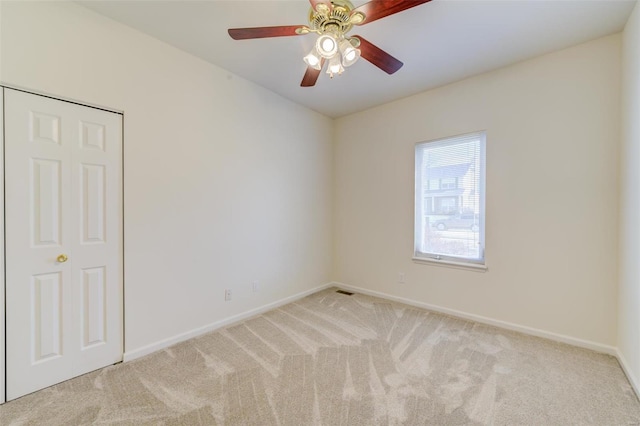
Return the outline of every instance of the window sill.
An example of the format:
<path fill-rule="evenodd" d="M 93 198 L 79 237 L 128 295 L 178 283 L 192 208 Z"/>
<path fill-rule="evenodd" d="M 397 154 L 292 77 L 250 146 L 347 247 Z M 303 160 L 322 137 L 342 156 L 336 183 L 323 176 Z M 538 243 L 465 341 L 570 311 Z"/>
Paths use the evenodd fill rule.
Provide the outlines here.
<path fill-rule="evenodd" d="M 460 269 L 472 270 L 478 272 L 486 272 L 488 269 L 486 265 L 482 264 L 478 264 L 462 262 L 458 262 L 449 260 L 441 260 L 429 258 L 417 257 L 413 257 L 412 260 L 416 263 L 418 263 Z"/>

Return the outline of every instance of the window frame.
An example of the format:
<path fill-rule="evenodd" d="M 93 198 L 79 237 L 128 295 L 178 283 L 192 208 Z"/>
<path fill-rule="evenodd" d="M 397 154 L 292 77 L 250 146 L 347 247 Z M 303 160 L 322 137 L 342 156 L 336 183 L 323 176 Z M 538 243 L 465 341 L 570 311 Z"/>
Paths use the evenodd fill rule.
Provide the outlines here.
<path fill-rule="evenodd" d="M 447 266 L 486 270 L 485 226 L 486 222 L 486 130 L 421 142 L 415 145 L 414 217 L 414 243 L 413 260 L 421 263 L 440 264 Z M 428 209 L 423 205 L 425 196 L 424 189 L 429 180 L 425 180 L 423 185 L 423 175 L 422 164 L 425 148 L 435 148 L 455 145 L 472 141 L 479 141 L 479 174 L 478 178 L 479 210 L 478 232 L 480 245 L 478 258 L 425 252 L 421 251 L 425 232 L 424 219 Z M 459 178 L 455 178 L 457 183 Z"/>

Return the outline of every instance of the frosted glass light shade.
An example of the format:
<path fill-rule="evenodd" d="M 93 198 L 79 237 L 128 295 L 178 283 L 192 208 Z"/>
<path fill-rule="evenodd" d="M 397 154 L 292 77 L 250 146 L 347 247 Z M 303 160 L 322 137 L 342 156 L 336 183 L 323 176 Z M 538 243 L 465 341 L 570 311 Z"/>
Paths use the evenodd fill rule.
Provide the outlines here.
<path fill-rule="evenodd" d="M 336 39 L 332 35 L 328 34 L 323 34 L 317 39 L 315 48 L 320 55 L 326 58 L 331 58 L 337 53 L 338 49 L 338 43 Z"/>
<path fill-rule="evenodd" d="M 340 50 L 342 57 L 342 64 L 347 67 L 353 64 L 357 61 L 360 56 L 360 50 L 356 48 L 346 39 L 345 39 L 340 42 Z"/>
<path fill-rule="evenodd" d="M 304 57 L 303 59 L 307 65 L 317 70 L 321 70 L 321 58 L 317 51 L 315 47 L 314 47 L 309 54 Z"/>
<path fill-rule="evenodd" d="M 344 70 L 343 66 L 341 62 L 340 57 L 339 55 L 336 55 L 330 59 L 329 65 L 326 72 L 331 76 L 329 77 L 333 77 L 334 74 L 341 74 Z"/>

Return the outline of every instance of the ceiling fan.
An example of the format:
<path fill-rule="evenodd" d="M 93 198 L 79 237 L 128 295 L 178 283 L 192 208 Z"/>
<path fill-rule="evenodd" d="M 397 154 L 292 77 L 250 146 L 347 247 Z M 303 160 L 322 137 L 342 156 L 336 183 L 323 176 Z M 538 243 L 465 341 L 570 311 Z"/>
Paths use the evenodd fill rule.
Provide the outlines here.
<path fill-rule="evenodd" d="M 243 28 L 233 28 L 228 30 L 229 35 L 235 40 L 304 35 L 312 32 L 319 35 L 311 52 L 303 58 L 307 65 L 307 69 L 301 83 L 302 87 L 314 86 L 325 63 L 328 62 L 327 73 L 332 77 L 343 72 L 345 67 L 352 65 L 361 57 L 389 74 L 393 74 L 403 66 L 402 62 L 358 35 L 347 36 L 353 25 L 363 25 L 385 17 L 431 1 L 432 0 L 373 0 L 356 8 L 349 0 L 309 0 L 311 7 L 309 13 L 309 25 L 278 26 Z"/>

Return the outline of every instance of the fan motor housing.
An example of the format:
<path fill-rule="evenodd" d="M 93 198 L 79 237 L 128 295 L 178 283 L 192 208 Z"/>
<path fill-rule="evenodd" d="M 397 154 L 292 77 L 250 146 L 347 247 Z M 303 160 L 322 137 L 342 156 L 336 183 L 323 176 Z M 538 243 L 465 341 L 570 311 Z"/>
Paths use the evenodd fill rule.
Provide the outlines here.
<path fill-rule="evenodd" d="M 318 4 L 317 10 L 310 8 L 309 19 L 310 28 L 315 31 L 322 34 L 326 32 L 346 34 L 352 27 L 350 19 L 351 12 L 354 8 L 353 4 L 347 0 L 332 0 L 332 10 L 330 10 L 323 4 Z"/>

